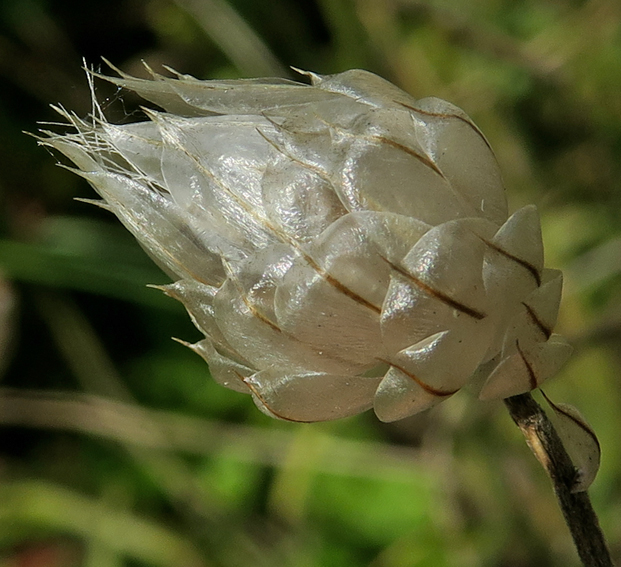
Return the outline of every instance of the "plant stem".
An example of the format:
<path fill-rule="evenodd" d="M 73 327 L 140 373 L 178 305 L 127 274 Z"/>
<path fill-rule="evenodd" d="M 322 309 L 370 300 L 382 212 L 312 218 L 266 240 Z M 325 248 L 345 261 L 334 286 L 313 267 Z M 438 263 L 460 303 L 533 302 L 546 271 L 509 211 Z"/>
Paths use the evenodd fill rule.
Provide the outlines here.
<path fill-rule="evenodd" d="M 578 473 L 565 449 L 561 440 L 546 414 L 529 392 L 508 398 L 504 400 L 512 418 L 521 430 L 531 450 L 547 472 L 553 484 L 554 490 L 566 522 L 569 528 L 579 555 L 585 567 L 613 567 L 613 563 L 597 518 L 587 492 L 573 492 Z"/>

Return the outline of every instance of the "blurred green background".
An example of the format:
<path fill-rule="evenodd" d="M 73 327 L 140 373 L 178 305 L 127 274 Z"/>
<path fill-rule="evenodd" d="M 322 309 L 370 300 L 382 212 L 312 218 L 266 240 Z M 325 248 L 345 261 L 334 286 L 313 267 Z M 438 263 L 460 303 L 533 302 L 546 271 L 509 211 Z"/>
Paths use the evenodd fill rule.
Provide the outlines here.
<path fill-rule="evenodd" d="M 577 348 L 573 359 L 545 389 L 552 399 L 576 404 L 599 434 L 603 449 L 602 469 L 590 492 L 617 561 L 621 562 L 621 8 L 618 0 L 97 0 L 0 0 L 0 479 L 0 567 L 312 567 L 373 567 L 576 566 L 578 561 L 547 480 L 501 403 L 482 403 L 464 391 L 425 414 L 390 425 L 380 424 L 371 413 L 329 424 L 297 425 L 272 421 L 256 410 L 249 398 L 214 385 L 202 360 L 170 338 L 199 339 L 181 305 L 144 285 L 167 281 L 111 215 L 73 199 L 95 197 L 85 182 L 66 171 L 24 131 L 37 131 L 37 121 L 57 120 L 48 103 L 59 103 L 84 117 L 91 108 L 82 62 L 104 68 L 102 55 L 127 72 L 144 76 L 141 59 L 158 71 L 164 65 L 204 78 L 292 74 L 289 65 L 326 74 L 357 66 L 379 73 L 417 97 L 436 95 L 464 108 L 489 138 L 504 172 L 511 210 L 533 201 L 541 210 L 548 266 L 565 269 L 566 285 L 559 327 Z M 101 84 L 97 92 L 113 120 L 134 120 L 139 102 Z"/>

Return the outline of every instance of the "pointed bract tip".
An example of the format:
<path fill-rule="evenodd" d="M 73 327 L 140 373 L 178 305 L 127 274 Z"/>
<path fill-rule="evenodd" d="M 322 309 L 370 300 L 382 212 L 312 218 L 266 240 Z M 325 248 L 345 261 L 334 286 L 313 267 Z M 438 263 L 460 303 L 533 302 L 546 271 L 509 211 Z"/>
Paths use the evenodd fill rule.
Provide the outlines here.
<path fill-rule="evenodd" d="M 299 74 L 307 77 L 310 79 L 313 86 L 318 84 L 323 80 L 322 76 L 316 73 L 309 71 L 303 70 L 293 66 L 289 66 L 292 70 Z"/>

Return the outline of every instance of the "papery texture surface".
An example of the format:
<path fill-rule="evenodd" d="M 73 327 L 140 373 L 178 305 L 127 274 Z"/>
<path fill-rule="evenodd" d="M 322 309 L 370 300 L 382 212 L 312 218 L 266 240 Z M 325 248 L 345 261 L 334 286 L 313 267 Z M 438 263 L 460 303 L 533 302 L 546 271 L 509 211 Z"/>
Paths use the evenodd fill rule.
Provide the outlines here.
<path fill-rule="evenodd" d="M 47 132 L 40 142 L 64 153 L 103 198 L 102 205 L 115 213 L 153 258 L 176 281 L 164 291 L 183 302 L 205 339 L 191 347 L 208 361 L 214 379 L 226 387 L 252 395 L 259 408 L 272 416 L 293 421 L 319 421 L 349 416 L 373 407 L 381 420 L 392 421 L 419 412 L 453 395 L 484 367 L 488 376 L 479 394 L 484 399 L 502 398 L 535 389 L 558 370 L 572 351 L 566 341 L 554 333 L 562 286 L 561 273 L 544 268 L 540 223 L 535 206 L 526 207 L 509 216 L 499 168 L 487 140 L 462 109 L 436 98 L 417 100 L 372 73 L 354 70 L 331 76 L 308 74 L 311 85 L 281 79 L 202 81 L 183 75 L 142 80 L 124 75 L 106 80 L 137 93 L 162 109 L 147 111 L 143 123 L 110 125 L 95 101 L 93 115 L 85 120 L 59 109 L 75 130 L 63 135 Z"/>

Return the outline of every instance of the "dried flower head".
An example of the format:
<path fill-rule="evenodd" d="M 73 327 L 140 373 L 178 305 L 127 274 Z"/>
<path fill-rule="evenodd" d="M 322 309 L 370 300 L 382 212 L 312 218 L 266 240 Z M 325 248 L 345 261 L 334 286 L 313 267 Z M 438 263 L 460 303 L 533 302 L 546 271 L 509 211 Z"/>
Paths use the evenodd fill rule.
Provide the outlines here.
<path fill-rule="evenodd" d="M 203 81 L 182 74 L 170 79 L 154 73 L 150 81 L 124 75 L 106 80 L 133 91 L 165 110 L 145 110 L 148 121 L 124 125 L 109 124 L 95 100 L 93 115 L 85 121 L 59 108 L 76 133 L 59 135 L 47 132 L 41 142 L 64 153 L 103 198 L 102 206 L 114 212 L 148 252 L 176 281 L 164 291 L 183 302 L 205 339 L 191 347 L 208 361 L 214 379 L 228 388 L 251 394 L 259 408 L 274 417 L 303 422 L 342 418 L 374 407 L 379 420 L 392 421 L 419 412 L 453 395 L 477 373 L 488 375 L 479 395 L 485 399 L 502 398 L 532 390 L 557 371 L 572 351 L 564 339 L 554 333 L 562 285 L 561 272 L 544 268 L 540 223 L 535 206 L 524 207 L 509 217 L 498 165 L 485 137 L 462 110 L 438 98 L 415 99 L 372 73 L 354 70 L 326 77 L 307 72 L 311 85 L 278 79 Z"/>

